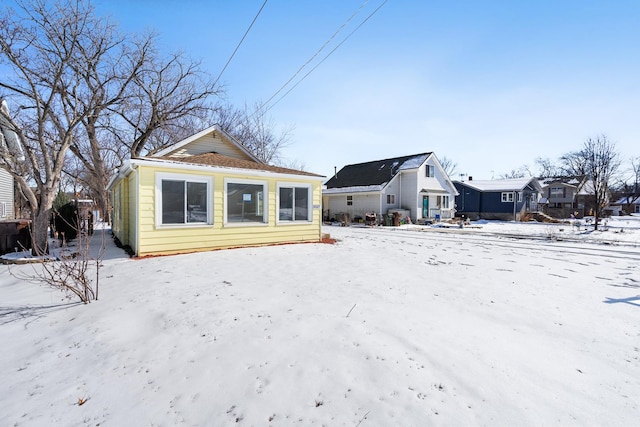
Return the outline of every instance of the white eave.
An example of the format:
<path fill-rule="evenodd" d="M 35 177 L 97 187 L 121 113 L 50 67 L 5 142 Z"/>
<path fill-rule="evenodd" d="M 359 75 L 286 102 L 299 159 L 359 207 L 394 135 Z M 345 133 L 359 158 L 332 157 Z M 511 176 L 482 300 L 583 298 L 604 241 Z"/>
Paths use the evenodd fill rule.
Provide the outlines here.
<path fill-rule="evenodd" d="M 173 161 L 165 159 L 158 159 L 146 158 L 144 159 L 133 159 L 129 161 L 132 167 L 143 166 L 160 167 L 185 171 L 192 171 L 209 172 L 213 171 L 221 173 L 238 174 L 243 174 L 255 176 L 265 177 L 277 175 L 291 179 L 321 180 L 325 177 L 319 175 L 293 174 L 266 170 L 245 168 L 217 166 L 213 165 L 204 165 L 189 163 L 182 161 Z"/>
<path fill-rule="evenodd" d="M 384 183 L 380 185 L 359 186 L 345 187 L 327 189 L 323 189 L 323 195 L 339 194 L 354 193 L 377 193 L 381 192 L 387 183 Z"/>

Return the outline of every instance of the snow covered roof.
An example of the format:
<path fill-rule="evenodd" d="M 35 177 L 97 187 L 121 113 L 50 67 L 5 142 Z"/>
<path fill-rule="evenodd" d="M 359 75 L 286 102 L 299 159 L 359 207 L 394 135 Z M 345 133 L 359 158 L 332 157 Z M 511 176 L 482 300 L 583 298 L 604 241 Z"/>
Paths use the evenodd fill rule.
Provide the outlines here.
<path fill-rule="evenodd" d="M 521 191 L 533 182 L 533 186 L 539 188 L 539 185 L 536 179 L 532 177 L 525 178 L 508 179 L 490 180 L 475 180 L 460 182 L 463 185 L 482 191 Z"/>

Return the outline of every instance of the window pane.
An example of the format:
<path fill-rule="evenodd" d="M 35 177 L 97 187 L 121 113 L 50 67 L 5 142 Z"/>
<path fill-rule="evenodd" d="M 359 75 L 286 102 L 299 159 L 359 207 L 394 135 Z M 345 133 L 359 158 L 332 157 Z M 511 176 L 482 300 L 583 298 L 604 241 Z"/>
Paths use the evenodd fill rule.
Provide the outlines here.
<path fill-rule="evenodd" d="M 259 184 L 228 183 L 227 188 L 227 222 L 257 222 L 264 223 L 263 210 L 263 185 Z"/>
<path fill-rule="evenodd" d="M 279 197 L 280 195 L 279 210 L 279 220 L 293 220 L 293 188 L 280 188 Z"/>
<path fill-rule="evenodd" d="M 184 223 L 184 213 L 185 191 L 184 181 L 162 180 L 162 224 L 173 224 Z"/>
<path fill-rule="evenodd" d="M 187 182 L 187 210 L 188 214 L 187 218 L 187 222 L 207 222 L 207 183 Z"/>
<path fill-rule="evenodd" d="M 309 202 L 308 193 L 308 188 L 295 187 L 295 220 L 309 220 L 309 209 L 308 200 Z"/>

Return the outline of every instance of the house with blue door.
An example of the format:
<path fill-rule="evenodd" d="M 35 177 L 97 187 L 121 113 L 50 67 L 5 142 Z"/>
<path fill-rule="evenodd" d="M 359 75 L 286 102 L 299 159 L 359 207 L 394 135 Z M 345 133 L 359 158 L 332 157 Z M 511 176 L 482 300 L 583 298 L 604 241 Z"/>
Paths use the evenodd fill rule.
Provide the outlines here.
<path fill-rule="evenodd" d="M 535 177 L 493 180 L 481 180 L 453 181 L 459 194 L 455 198 L 457 216 L 463 216 L 472 220 L 482 219 L 497 220 L 513 220 L 518 221 L 524 213 L 538 211 L 538 200 L 542 192 L 542 188 Z"/>
<path fill-rule="evenodd" d="M 417 154 L 347 165 L 335 173 L 333 177 L 326 182 L 322 193 L 324 214 L 325 219 L 347 218 L 355 222 L 373 215 L 378 223 L 382 223 L 384 215 L 396 212 L 404 219 L 410 218 L 412 222 L 425 222 L 451 218 L 455 215 L 454 198 L 457 193 L 455 186 L 433 152 Z"/>

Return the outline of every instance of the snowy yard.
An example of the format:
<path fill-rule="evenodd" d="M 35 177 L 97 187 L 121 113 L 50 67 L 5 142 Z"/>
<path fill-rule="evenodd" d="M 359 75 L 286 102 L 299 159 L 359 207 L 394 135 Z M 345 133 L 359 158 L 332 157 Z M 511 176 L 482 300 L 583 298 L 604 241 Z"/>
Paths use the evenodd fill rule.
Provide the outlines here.
<path fill-rule="evenodd" d="M 604 233 L 563 225 L 484 223 L 470 229 L 325 227 L 337 244 L 305 244 L 239 249 L 134 260 L 110 244 L 101 274 L 100 300 L 87 306 L 67 303 L 59 292 L 14 278 L 6 265 L 0 265 L 0 364 L 2 368 L 0 425 L 191 425 L 418 426 L 429 425 L 637 425 L 640 406 L 640 217 L 613 219 Z M 12 272 L 30 272 L 32 265 L 11 266 Z"/>

